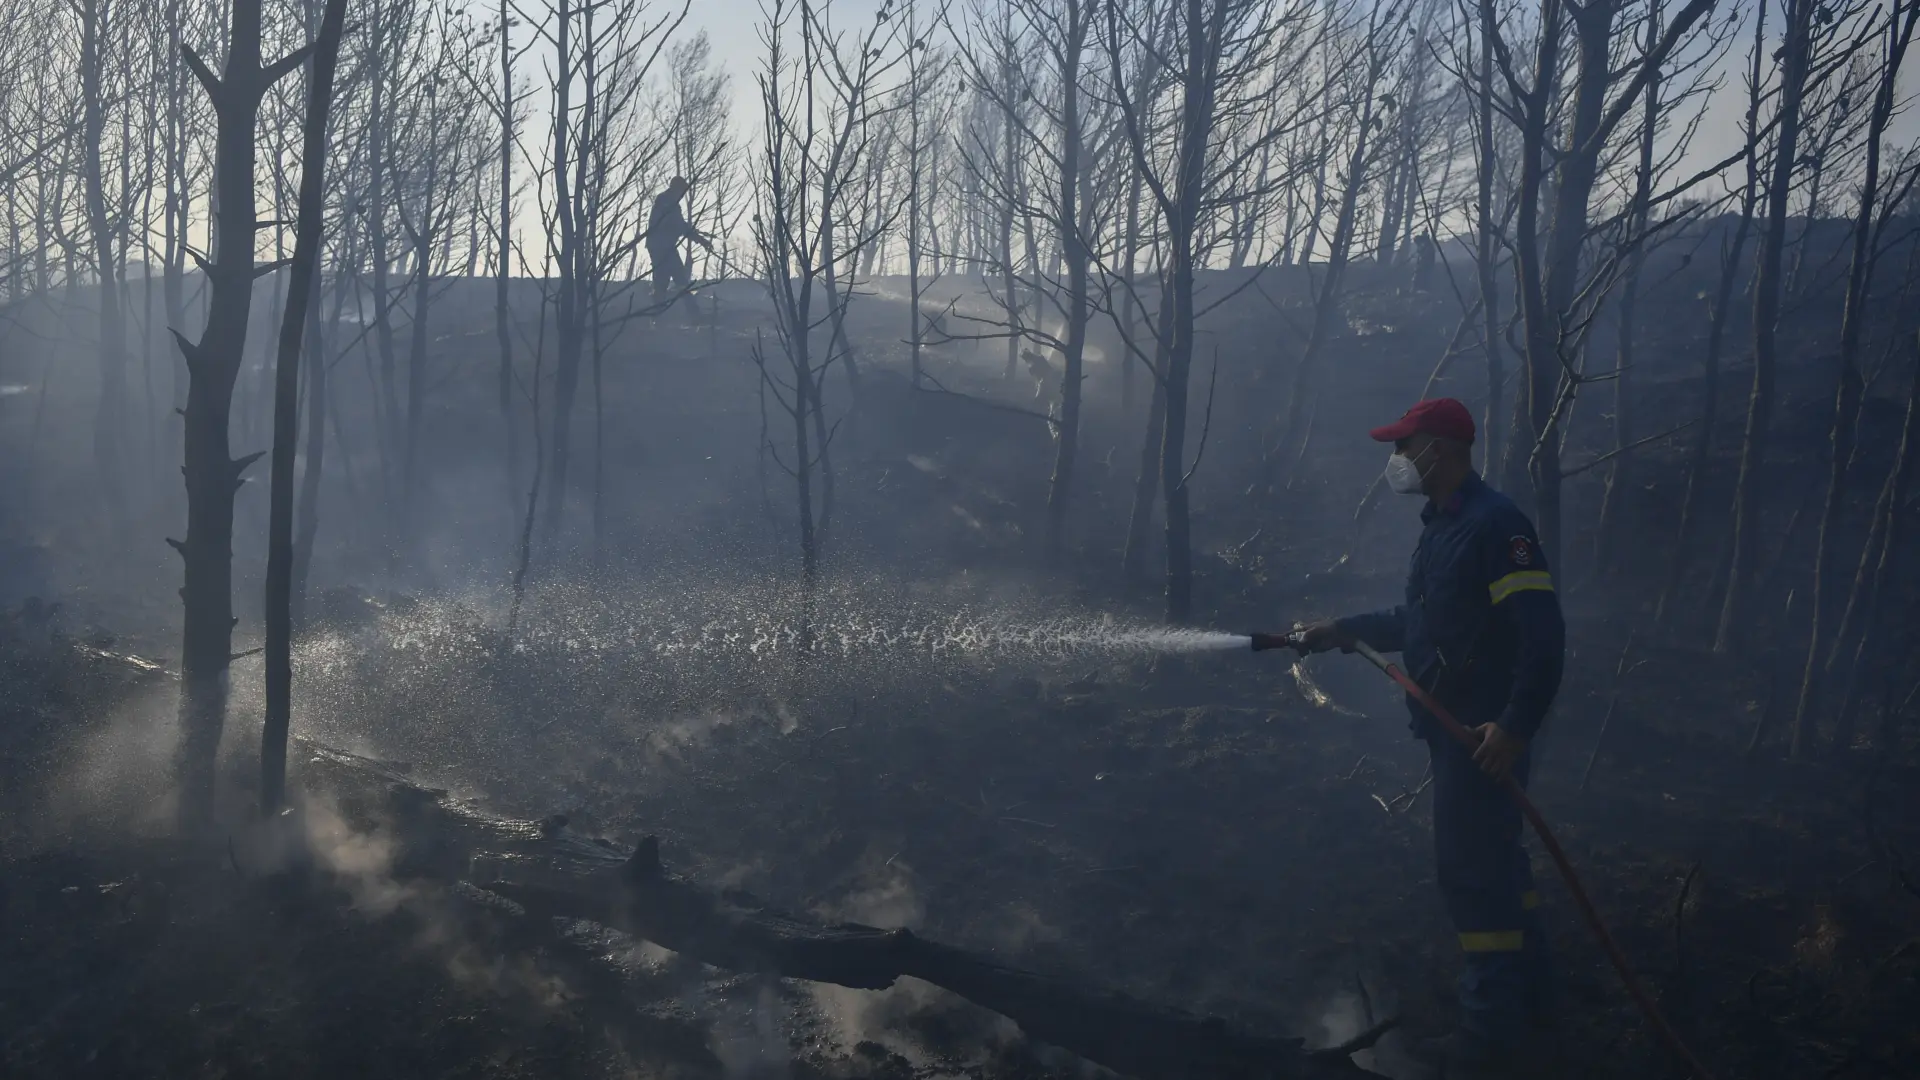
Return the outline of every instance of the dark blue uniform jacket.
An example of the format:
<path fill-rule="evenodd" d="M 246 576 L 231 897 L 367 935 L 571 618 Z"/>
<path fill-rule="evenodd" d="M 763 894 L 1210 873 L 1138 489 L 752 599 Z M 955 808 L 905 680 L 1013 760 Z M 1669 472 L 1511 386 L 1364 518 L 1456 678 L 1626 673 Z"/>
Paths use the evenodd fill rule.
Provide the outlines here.
<path fill-rule="evenodd" d="M 1510 734 L 1529 739 L 1539 730 L 1562 676 L 1565 629 L 1553 582 L 1532 524 L 1510 499 L 1487 485 L 1478 475 L 1471 475 L 1443 507 L 1429 503 L 1421 515 L 1425 526 L 1412 560 L 1404 603 L 1391 609 L 1340 620 L 1340 630 L 1382 651 L 1401 651 L 1405 670 L 1466 726 L 1495 721 Z M 1425 739 L 1439 726 L 1426 709 L 1409 698 L 1413 732 Z"/>

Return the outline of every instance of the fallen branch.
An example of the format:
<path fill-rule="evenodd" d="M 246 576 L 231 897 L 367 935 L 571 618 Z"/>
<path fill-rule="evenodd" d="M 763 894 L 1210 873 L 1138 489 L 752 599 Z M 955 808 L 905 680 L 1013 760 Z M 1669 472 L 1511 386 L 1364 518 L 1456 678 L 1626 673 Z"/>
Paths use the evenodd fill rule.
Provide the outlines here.
<path fill-rule="evenodd" d="M 1410 811 L 1420 796 L 1433 783 L 1433 773 L 1430 765 L 1418 786 L 1409 790 L 1404 790 L 1390 800 L 1382 798 L 1376 794 L 1372 796 L 1375 802 L 1389 815 L 1397 815 Z"/>
<path fill-rule="evenodd" d="M 932 384 L 932 388 L 920 387 L 917 392 L 952 397 L 990 409 L 1039 419 L 1051 426 L 1056 423 L 1056 419 L 1048 414 L 949 389 L 940 384 L 932 375 L 923 371 L 922 376 L 924 381 Z"/>
<path fill-rule="evenodd" d="M 1169 1080 L 1191 1077 L 1331 1078 L 1373 1076 L 1347 1058 L 1386 1031 L 1384 1024 L 1339 1047 L 1311 1052 L 1300 1039 L 1251 1033 L 1216 1017 L 1198 1015 L 1061 978 L 1028 972 L 902 930 L 822 921 L 781 911 L 744 892 L 711 890 L 665 872 L 657 838 L 647 837 L 631 853 L 571 830 L 564 816 L 537 823 L 494 819 L 438 790 L 423 788 L 406 776 L 405 769 L 314 746 L 306 776 L 326 784 L 351 823 L 382 829 L 396 844 L 395 873 L 455 883 L 469 880 L 533 920 L 582 919 L 633 935 L 712 966 L 878 991 L 907 976 L 939 986 L 1014 1021 L 1030 1037 L 1128 1075 Z"/>
<path fill-rule="evenodd" d="M 1333 1060 L 1344 1060 L 1354 1054 L 1374 1047 L 1380 1039 L 1398 1026 L 1399 1018 L 1390 1018 L 1373 1025 L 1367 1030 L 1336 1046 L 1311 1052 L 1313 1057 Z"/>

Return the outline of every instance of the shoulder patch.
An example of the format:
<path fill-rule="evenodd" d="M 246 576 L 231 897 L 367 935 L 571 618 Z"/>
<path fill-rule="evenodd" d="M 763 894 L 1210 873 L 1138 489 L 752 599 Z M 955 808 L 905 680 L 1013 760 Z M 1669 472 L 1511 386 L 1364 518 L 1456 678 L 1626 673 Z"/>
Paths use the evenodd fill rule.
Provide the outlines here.
<path fill-rule="evenodd" d="M 1513 535 L 1508 542 L 1508 555 L 1512 564 L 1519 567 L 1529 567 L 1534 560 L 1531 541 L 1525 535 Z"/>

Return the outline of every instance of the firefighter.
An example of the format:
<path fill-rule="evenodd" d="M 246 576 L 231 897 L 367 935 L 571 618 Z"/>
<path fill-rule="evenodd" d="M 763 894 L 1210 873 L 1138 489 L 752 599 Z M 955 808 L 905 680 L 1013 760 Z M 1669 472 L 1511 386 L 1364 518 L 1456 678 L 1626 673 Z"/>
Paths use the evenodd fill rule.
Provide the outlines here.
<path fill-rule="evenodd" d="M 684 240 L 691 240 L 711 253 L 712 245 L 709 238 L 694 229 L 686 220 L 680 203 L 690 188 L 690 184 L 684 177 L 676 176 L 653 203 L 645 236 L 646 247 L 652 264 L 653 292 L 656 301 L 665 300 L 674 289 L 684 291 L 690 288 L 690 270 L 679 254 L 679 245 Z"/>
<path fill-rule="evenodd" d="M 1526 785 L 1532 743 L 1556 694 L 1562 674 L 1565 627 L 1548 565 L 1531 522 L 1510 499 L 1487 484 L 1471 466 L 1474 419 L 1456 399 L 1420 401 L 1398 421 L 1370 432 L 1374 440 L 1394 443 L 1385 478 L 1395 493 L 1426 496 L 1423 531 L 1413 556 L 1404 604 L 1386 610 L 1303 626 L 1303 646 L 1311 651 L 1345 648 L 1356 638 L 1383 652 L 1400 651 L 1406 672 L 1481 739 L 1471 752 L 1446 734 L 1436 719 L 1409 697 L 1413 733 L 1429 747 L 1438 881 L 1465 959 L 1458 987 L 1461 1024 L 1451 1035 L 1421 1044 L 1415 1052 L 1450 1077 L 1500 1075 L 1532 1034 L 1552 1019 L 1552 966 L 1516 804 L 1500 785 L 1507 776 Z"/>

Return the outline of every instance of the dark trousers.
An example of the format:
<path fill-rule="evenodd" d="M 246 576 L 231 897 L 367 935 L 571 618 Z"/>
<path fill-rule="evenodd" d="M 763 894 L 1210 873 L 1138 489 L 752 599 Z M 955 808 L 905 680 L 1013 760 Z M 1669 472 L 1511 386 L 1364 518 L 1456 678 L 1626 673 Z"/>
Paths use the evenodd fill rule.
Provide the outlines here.
<path fill-rule="evenodd" d="M 648 252 L 652 263 L 653 293 L 656 300 L 665 299 L 671 291 L 686 289 L 690 283 L 690 270 L 674 246 L 655 248 L 650 246 Z"/>
<path fill-rule="evenodd" d="M 1427 737 L 1433 773 L 1434 823 L 1438 881 L 1464 955 L 1464 968 L 1458 984 L 1463 1027 L 1475 1035 L 1500 1045 L 1514 1042 L 1532 1019 L 1543 1018 L 1553 1011 L 1553 964 L 1529 861 L 1522 843 L 1523 818 L 1511 795 L 1477 768 L 1469 751 L 1441 732 Z M 1514 776 L 1524 788 L 1527 781 L 1530 752 L 1515 763 Z"/>

